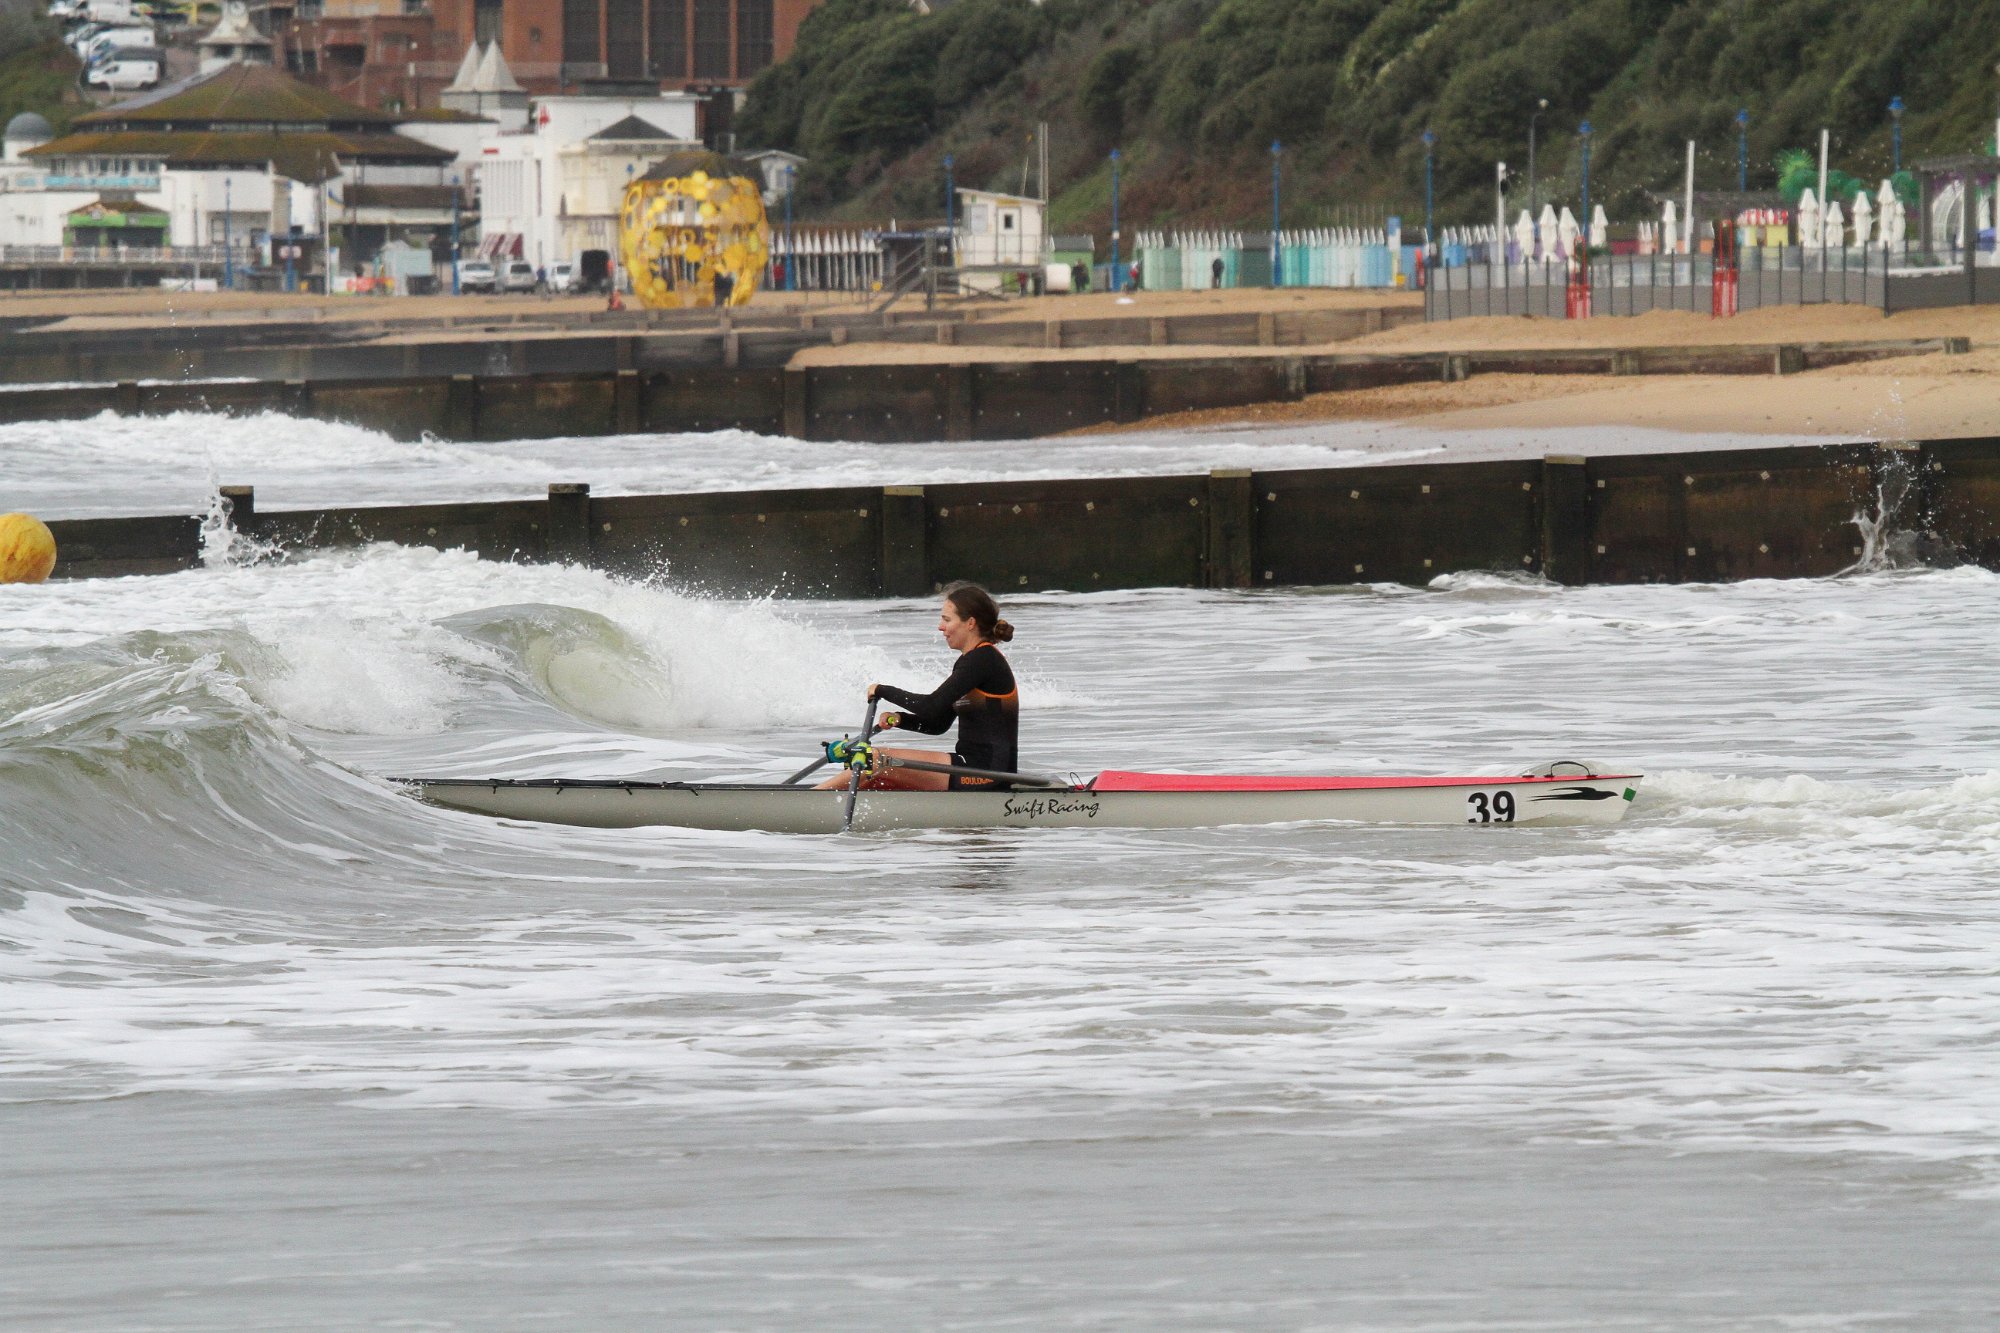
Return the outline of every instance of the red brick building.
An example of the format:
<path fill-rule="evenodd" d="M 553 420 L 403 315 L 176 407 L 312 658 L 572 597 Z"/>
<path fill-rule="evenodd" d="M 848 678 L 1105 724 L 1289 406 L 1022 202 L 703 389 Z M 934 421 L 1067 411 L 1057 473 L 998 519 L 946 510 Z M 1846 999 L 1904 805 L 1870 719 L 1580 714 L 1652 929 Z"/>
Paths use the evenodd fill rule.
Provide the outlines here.
<path fill-rule="evenodd" d="M 271 6 L 277 63 L 295 76 L 366 106 L 399 112 L 436 108 L 438 92 L 451 80 L 469 44 L 497 41 L 514 76 L 531 95 L 583 91 L 586 82 L 649 83 L 664 89 L 741 86 L 791 53 L 799 24 L 820 0 L 279 0 Z"/>
<path fill-rule="evenodd" d="M 301 0 L 287 19 L 273 6 L 274 61 L 297 78 L 366 108 L 397 113 L 437 106 L 436 93 L 449 80 L 451 71 L 435 78 L 434 19 L 420 4 L 407 6 L 400 0 Z"/>

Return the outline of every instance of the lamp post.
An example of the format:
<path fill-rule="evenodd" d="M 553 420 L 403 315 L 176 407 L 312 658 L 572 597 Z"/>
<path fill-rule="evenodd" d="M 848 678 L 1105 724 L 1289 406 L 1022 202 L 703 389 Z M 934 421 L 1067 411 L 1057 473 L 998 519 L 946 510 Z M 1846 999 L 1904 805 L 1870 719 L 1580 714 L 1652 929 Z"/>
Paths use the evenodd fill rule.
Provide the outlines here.
<path fill-rule="evenodd" d="M 1111 210 L 1111 249 L 1110 260 L 1111 288 L 1114 293 L 1121 290 L 1122 285 L 1119 280 L 1120 268 L 1120 229 L 1119 206 L 1120 184 L 1120 151 L 1114 147 L 1109 154 L 1112 173 Z"/>
<path fill-rule="evenodd" d="M 1579 127 L 1579 134 L 1581 142 L 1581 197 L 1585 221 L 1586 233 L 1589 225 L 1591 215 L 1589 185 L 1589 156 L 1592 127 L 1589 121 L 1583 121 Z"/>
<path fill-rule="evenodd" d="M 785 282 L 784 291 L 797 291 L 796 276 L 796 251 L 793 218 L 794 195 L 796 172 L 796 165 L 788 162 L 785 166 L 786 179 L 785 202 L 785 235 L 786 239 Z"/>
<path fill-rule="evenodd" d="M 1537 135 L 1537 122 L 1540 114 L 1546 111 L 1549 104 L 1545 97 L 1537 100 L 1537 109 L 1530 114 L 1528 145 L 1528 170 L 1530 191 L 1528 203 L 1529 213 L 1535 224 L 1537 242 L 1539 243 L 1539 208 L 1536 159 Z"/>
<path fill-rule="evenodd" d="M 1888 106 L 1892 119 L 1892 175 L 1900 171 L 1901 141 L 1900 121 L 1905 107 L 1903 100 L 1899 95 L 1892 98 Z"/>
<path fill-rule="evenodd" d="M 452 200 L 453 210 L 451 249 L 452 253 L 452 293 L 454 297 L 461 295 L 460 265 L 461 253 L 461 208 L 460 177 L 454 174 L 450 179 L 453 190 Z"/>
<path fill-rule="evenodd" d="M 946 180 L 947 230 L 955 235 L 955 190 L 954 173 L 955 159 L 953 154 L 947 153 L 943 158 Z"/>
<path fill-rule="evenodd" d="M 1739 133 L 1738 192 L 1747 192 L 1747 130 L 1749 122 L 1748 108 L 1739 110 L 1735 117 Z"/>
<path fill-rule="evenodd" d="M 1433 181 L 1434 151 L 1438 136 L 1428 127 L 1420 136 L 1425 147 L 1425 223 L 1424 238 L 1427 255 L 1432 245 L 1433 209 L 1434 196 Z"/>
<path fill-rule="evenodd" d="M 1271 286 L 1276 287 L 1282 284 L 1280 236 L 1281 202 L 1281 166 L 1282 144 L 1275 138 L 1270 147 L 1272 159 L 1272 190 L 1273 206 L 1271 232 Z"/>
<path fill-rule="evenodd" d="M 225 171 L 225 209 L 223 222 L 224 240 L 224 290 L 233 290 L 233 256 L 231 230 L 231 179 Z"/>

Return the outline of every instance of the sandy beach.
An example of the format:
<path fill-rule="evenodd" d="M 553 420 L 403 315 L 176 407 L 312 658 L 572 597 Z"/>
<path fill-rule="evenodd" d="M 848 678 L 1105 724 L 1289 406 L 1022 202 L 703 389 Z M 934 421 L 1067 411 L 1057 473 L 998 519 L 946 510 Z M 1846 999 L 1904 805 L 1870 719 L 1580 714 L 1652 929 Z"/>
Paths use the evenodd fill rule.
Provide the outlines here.
<path fill-rule="evenodd" d="M 1971 354 L 1904 357 L 1781 376 L 1652 376 L 1612 379 L 1600 376 L 1476 375 L 1465 381 L 1314 395 L 1297 402 L 1150 417 L 1132 429 L 1346 420 L 1417 420 L 1446 429 L 1643 426 L 1669 430 L 1888 439 L 2000 435 L 2000 309 L 1989 307 L 1908 312 L 1886 317 L 1870 307 L 1824 305 L 1761 309 L 1723 320 L 1678 311 L 1572 321 L 1531 318 L 1485 318 L 1409 325 L 1333 344 L 1282 349 L 1296 354 L 1429 352 L 1548 348 L 1660 347 L 1869 341 L 1961 337 L 1971 339 Z M 1102 359 L 1107 349 L 982 348 L 854 343 L 804 350 L 794 365 Z M 1197 358 L 1270 355 L 1272 348 L 1190 346 L 1116 348 L 1120 359 Z M 1265 309 L 1254 292 L 1160 294 L 1158 299 L 1214 298 L 1201 308 L 1213 311 Z M 1383 305 L 1415 301 L 1405 294 L 1367 294 Z M 1145 293 L 1123 312 L 1153 309 Z"/>
<path fill-rule="evenodd" d="M 1685 431 L 1888 438 L 2000 435 L 2000 307 L 1956 308 L 1885 315 L 1867 306 L 1823 305 L 1759 309 L 1726 320 L 1676 311 L 1583 320 L 1488 318 L 1411 324 L 1335 343 L 1284 347 L 1286 353 L 1396 353 L 1548 348 L 1670 347 L 1964 337 L 1971 341 L 1970 355 L 1932 354 L 1777 376 L 1650 376 L 1612 380 L 1596 376 L 1475 375 L 1465 382 L 1405 385 L 1227 410 L 1150 417 L 1135 428 L 1347 420 L 1421 421 L 1444 428 L 1532 428 L 1628 425 Z M 372 298 L 117 290 L 0 294 L 0 318 L 58 316 L 66 329 L 219 320 L 366 320 L 386 323 L 390 339 L 417 340 L 458 335 L 394 330 L 396 322 L 484 314 L 500 319 L 602 309 L 600 297 L 491 296 Z M 1010 301 L 957 301 L 946 307 L 962 318 L 986 323 L 1326 310 L 1421 308 L 1419 293 L 1386 291 L 1232 289 L 1223 291 L 1099 293 Z M 917 364 L 1269 356 L 1273 348 L 1202 344 L 1054 349 L 856 342 L 803 349 L 793 365 Z M 758 293 L 753 310 L 833 313 L 863 308 L 849 293 Z M 922 302 L 909 298 L 895 309 L 915 317 Z"/>

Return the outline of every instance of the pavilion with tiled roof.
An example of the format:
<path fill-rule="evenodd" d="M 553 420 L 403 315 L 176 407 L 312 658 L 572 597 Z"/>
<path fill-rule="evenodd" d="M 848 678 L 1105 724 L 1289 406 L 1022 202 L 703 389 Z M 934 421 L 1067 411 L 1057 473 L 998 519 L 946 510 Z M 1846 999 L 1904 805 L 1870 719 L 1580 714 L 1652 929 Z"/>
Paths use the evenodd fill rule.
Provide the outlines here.
<path fill-rule="evenodd" d="M 171 244 L 250 248 L 274 266 L 281 250 L 288 260 L 329 261 L 338 250 L 343 268 L 366 262 L 394 242 L 434 251 L 449 233 L 463 200 L 449 175 L 455 152 L 398 132 L 399 116 L 356 104 L 267 65 L 235 63 L 174 82 L 76 118 L 69 133 L 22 153 L 43 165 L 50 191 L 124 191 L 165 211 Z M 43 207 L 53 218 L 53 194 Z"/>
<path fill-rule="evenodd" d="M 354 104 L 268 66 L 232 64 L 210 74 L 192 76 L 75 119 L 71 132 L 23 154 L 44 160 L 143 159 L 167 166 L 264 169 L 306 184 L 318 184 L 357 164 L 428 166 L 451 161 L 451 152 L 396 133 L 397 117 Z"/>

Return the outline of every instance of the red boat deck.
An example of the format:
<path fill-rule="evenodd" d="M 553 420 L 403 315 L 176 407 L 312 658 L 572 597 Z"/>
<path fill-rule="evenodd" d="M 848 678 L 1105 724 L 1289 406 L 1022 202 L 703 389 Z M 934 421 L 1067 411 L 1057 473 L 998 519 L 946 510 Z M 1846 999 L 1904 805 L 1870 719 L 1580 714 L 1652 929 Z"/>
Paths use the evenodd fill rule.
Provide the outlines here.
<path fill-rule="evenodd" d="M 1580 781 L 1613 781 L 1630 775 L 1599 774 L 1557 777 L 1492 775 L 1457 777 L 1284 776 L 1232 776 L 1111 771 L 1102 772 L 1088 784 L 1091 790 L 1102 792 L 1188 792 L 1341 790 L 1542 784 L 1573 784 Z"/>

